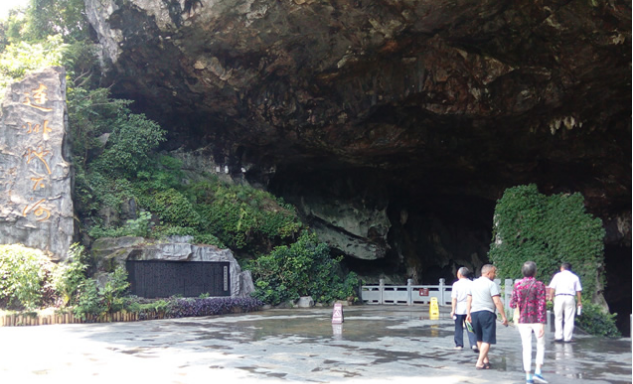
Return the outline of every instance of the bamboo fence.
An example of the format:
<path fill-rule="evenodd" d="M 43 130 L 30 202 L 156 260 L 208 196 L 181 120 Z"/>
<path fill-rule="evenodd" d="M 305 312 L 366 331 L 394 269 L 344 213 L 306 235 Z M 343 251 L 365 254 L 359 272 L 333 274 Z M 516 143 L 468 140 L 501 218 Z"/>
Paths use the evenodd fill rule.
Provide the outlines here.
<path fill-rule="evenodd" d="M 60 324 L 99 323 L 122 322 L 129 322 L 173 318 L 163 311 L 144 310 L 141 312 L 131 312 L 123 311 L 97 316 L 88 316 L 84 319 L 75 316 L 71 313 L 43 314 L 27 313 L 17 313 L 0 315 L 0 327 L 21 326 L 30 326 Z M 227 313 L 231 313 L 235 314 L 246 312 L 239 306 L 233 306 Z M 195 315 L 198 316 L 211 316 L 209 315 Z"/>
<path fill-rule="evenodd" d="M 115 313 L 102 315 L 97 317 L 91 317 L 84 319 L 75 316 L 71 313 L 61 314 L 42 315 L 22 314 L 9 314 L 0 316 L 0 326 L 4 327 L 15 326 L 30 326 L 60 324 L 87 323 L 131 322 L 134 321 L 154 319 L 161 319 L 165 318 L 164 313 L 160 312 L 144 312 L 141 319 L 139 313 L 125 312 L 117 312 Z"/>

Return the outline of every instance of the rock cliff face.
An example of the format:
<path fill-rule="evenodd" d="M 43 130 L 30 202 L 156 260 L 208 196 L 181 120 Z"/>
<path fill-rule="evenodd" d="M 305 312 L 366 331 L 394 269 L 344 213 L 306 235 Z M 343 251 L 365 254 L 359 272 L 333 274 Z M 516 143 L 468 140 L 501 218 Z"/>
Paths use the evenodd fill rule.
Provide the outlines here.
<path fill-rule="evenodd" d="M 604 219 L 611 244 L 631 247 L 631 2 L 607 1 L 333 0 L 161 0 L 86 0 L 87 12 L 101 43 L 106 84 L 113 84 L 114 94 L 137 100 L 136 106 L 170 130 L 168 149 L 212 147 L 213 162 L 279 194 L 296 204 L 308 222 L 359 270 L 368 267 L 431 283 L 438 277 L 450 277 L 459 263 L 478 268 L 486 257 L 495 202 L 507 187 L 536 182 L 543 193 L 582 192 L 592 213 Z"/>
<path fill-rule="evenodd" d="M 52 257 L 57 259 L 65 257 L 74 235 L 73 206 L 71 192 L 72 179 L 66 135 L 68 131 L 66 104 L 66 74 L 63 68 L 54 67 L 27 76 L 23 81 L 11 84 L 3 101 L 0 128 L 0 243 L 5 244 L 19 243 L 50 252 Z"/>

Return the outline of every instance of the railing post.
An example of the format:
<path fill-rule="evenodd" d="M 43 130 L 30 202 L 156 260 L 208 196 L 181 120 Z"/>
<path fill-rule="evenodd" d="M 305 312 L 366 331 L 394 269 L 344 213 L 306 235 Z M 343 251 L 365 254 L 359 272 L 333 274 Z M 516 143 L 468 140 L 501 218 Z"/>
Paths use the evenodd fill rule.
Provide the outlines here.
<path fill-rule="evenodd" d="M 444 278 L 440 278 L 439 281 L 439 304 L 440 306 L 444 306 L 445 305 L 444 294 L 445 284 L 445 280 Z"/>
<path fill-rule="evenodd" d="M 412 286 L 413 280 L 411 279 L 407 279 L 407 305 L 409 305 L 409 306 L 413 304 L 412 291 Z"/>
<path fill-rule="evenodd" d="M 501 289 L 501 280 L 497 278 L 492 281 L 496 284 L 497 288 L 501 295 L 503 293 Z M 505 309 L 505 302 L 503 299 L 502 301 L 504 304 L 504 311 Z"/>
<path fill-rule="evenodd" d="M 512 279 L 505 279 L 505 289 L 504 306 L 505 311 L 506 309 L 506 314 L 508 309 L 510 309 L 510 302 L 513 289 L 513 283 Z"/>
<path fill-rule="evenodd" d="M 555 332 L 554 315 L 552 311 L 551 310 L 547 310 L 546 313 L 546 331 L 551 332 Z"/>
<path fill-rule="evenodd" d="M 384 304 L 384 279 L 379 279 L 379 304 Z"/>

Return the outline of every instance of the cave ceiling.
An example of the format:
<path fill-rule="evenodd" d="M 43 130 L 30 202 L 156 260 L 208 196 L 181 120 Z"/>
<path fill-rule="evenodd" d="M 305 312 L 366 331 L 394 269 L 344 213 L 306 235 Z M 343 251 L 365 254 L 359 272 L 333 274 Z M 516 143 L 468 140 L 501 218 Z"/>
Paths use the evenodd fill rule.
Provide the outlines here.
<path fill-rule="evenodd" d="M 591 211 L 605 219 L 631 211 L 631 1 L 435 0 L 246 0 L 242 1 L 186 0 L 85 0 L 88 16 L 99 39 L 105 71 L 103 85 L 111 85 L 114 95 L 135 100 L 136 107 L 161 123 L 170 133 L 170 145 L 192 148 L 213 144 L 216 159 L 255 172 L 273 168 L 280 172 L 361 170 L 379 175 L 416 195 L 421 191 L 476 196 L 493 201 L 509 186 L 535 182 L 544 193 L 582 192 Z"/>

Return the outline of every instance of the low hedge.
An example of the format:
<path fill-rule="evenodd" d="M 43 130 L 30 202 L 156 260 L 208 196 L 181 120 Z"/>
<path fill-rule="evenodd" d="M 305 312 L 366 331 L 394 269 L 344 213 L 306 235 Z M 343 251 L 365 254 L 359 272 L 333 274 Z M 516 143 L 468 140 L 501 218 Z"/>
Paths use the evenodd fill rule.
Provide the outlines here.
<path fill-rule="evenodd" d="M 174 298 L 153 300 L 134 297 L 124 297 L 121 310 L 113 313 L 107 312 L 96 314 L 88 314 L 84 313 L 79 316 L 74 315 L 72 308 L 59 309 L 49 308 L 42 310 L 28 312 L 0 311 L 0 326 L 36 325 L 72 323 L 95 323 L 125 321 L 137 321 L 159 319 L 209 316 L 258 311 L 263 307 L 264 303 L 254 298 Z"/>
<path fill-rule="evenodd" d="M 238 309 L 243 312 L 250 312 L 259 310 L 263 307 L 264 303 L 258 299 L 252 298 L 180 298 L 173 301 L 168 307 L 166 315 L 172 318 L 207 316 L 226 314 L 231 313 Z"/>

